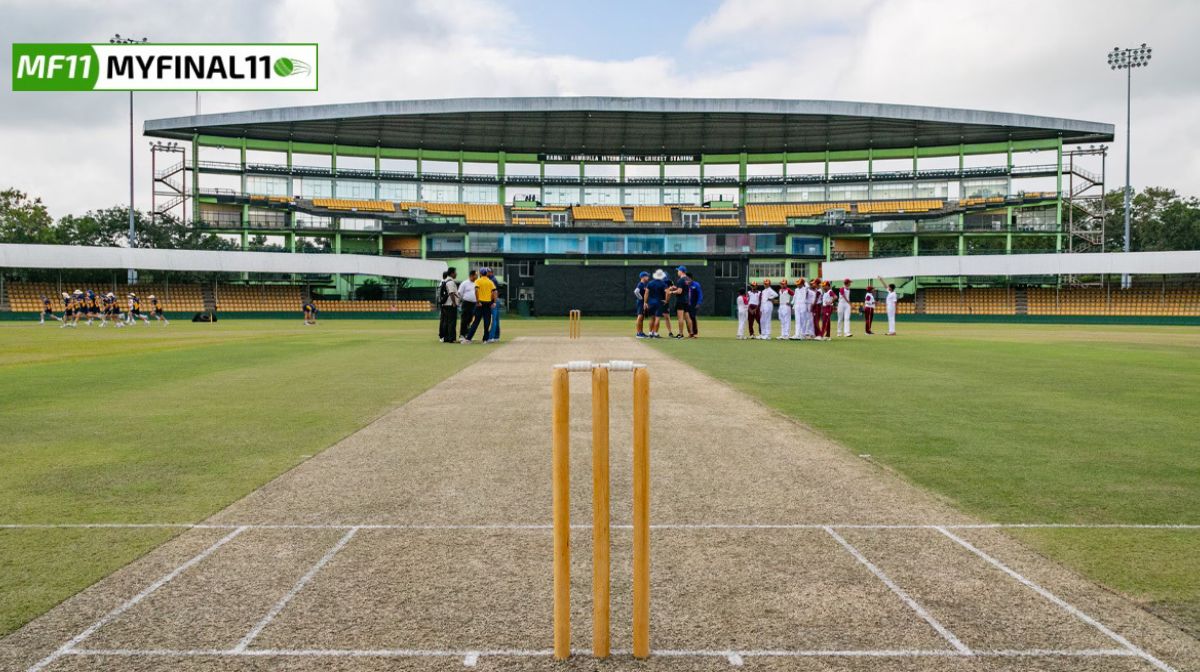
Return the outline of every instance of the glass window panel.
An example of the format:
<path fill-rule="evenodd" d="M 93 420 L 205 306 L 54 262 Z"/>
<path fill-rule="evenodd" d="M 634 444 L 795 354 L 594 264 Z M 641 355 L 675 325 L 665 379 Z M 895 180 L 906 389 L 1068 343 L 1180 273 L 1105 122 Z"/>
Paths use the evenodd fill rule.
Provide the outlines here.
<path fill-rule="evenodd" d="M 661 193 L 658 188 L 628 188 L 624 190 L 624 202 L 628 205 L 662 205 Z"/>
<path fill-rule="evenodd" d="M 336 180 L 336 193 L 338 198 L 357 199 L 361 199 L 370 200 L 375 198 L 375 183 L 367 181 L 345 180 Z"/>
<path fill-rule="evenodd" d="M 499 195 L 498 186 L 494 185 L 481 185 L 469 184 L 463 186 L 462 191 L 463 196 L 462 199 L 464 203 L 486 203 L 493 204 L 498 202 Z"/>
<path fill-rule="evenodd" d="M 525 234 L 513 234 L 506 236 L 507 246 L 506 252 L 515 253 L 546 253 L 546 245 L 545 236 L 541 235 Z"/>
<path fill-rule="evenodd" d="M 421 200 L 429 202 L 459 202 L 459 189 L 457 185 L 447 184 L 421 183 Z"/>
<path fill-rule="evenodd" d="M 665 246 L 664 237 L 660 235 L 629 235 L 627 238 L 628 254 L 664 254 L 666 249 Z"/>
<path fill-rule="evenodd" d="M 620 190 L 615 188 L 588 187 L 584 189 L 584 203 L 590 204 L 609 205 L 620 205 Z"/>
<path fill-rule="evenodd" d="M 567 254 L 584 253 L 586 250 L 586 245 L 585 236 L 576 234 L 551 234 L 546 237 L 546 252 L 550 254 Z"/>
<path fill-rule="evenodd" d="M 287 178 L 250 175 L 246 179 L 246 185 L 247 193 L 252 194 L 265 195 L 284 196 L 288 195 Z"/>
<path fill-rule="evenodd" d="M 305 198 L 332 198 L 332 181 L 327 179 L 302 178 L 298 180 L 299 184 L 298 190 L 301 196 Z"/>
<path fill-rule="evenodd" d="M 380 199 L 384 200 L 399 201 L 418 201 L 418 185 L 415 183 L 399 183 L 383 182 L 380 186 Z"/>
<path fill-rule="evenodd" d="M 589 254 L 623 254 L 625 251 L 625 245 L 624 236 L 616 235 L 605 235 L 594 234 L 587 236 L 588 240 L 587 246 Z"/>

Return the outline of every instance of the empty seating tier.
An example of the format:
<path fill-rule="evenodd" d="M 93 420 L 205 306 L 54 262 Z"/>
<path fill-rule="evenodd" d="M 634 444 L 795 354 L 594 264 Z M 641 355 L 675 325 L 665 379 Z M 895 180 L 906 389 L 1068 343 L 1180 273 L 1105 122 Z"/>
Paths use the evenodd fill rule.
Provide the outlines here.
<path fill-rule="evenodd" d="M 573 220 L 600 221 L 609 221 L 617 223 L 625 223 L 626 219 L 625 214 L 622 208 L 618 206 L 590 205 L 578 205 L 571 208 L 572 216 Z"/>
<path fill-rule="evenodd" d="M 293 285 L 220 285 L 216 291 L 217 310 L 229 312 L 296 312 L 301 309 L 303 302 L 301 286 Z"/>
<path fill-rule="evenodd" d="M 344 199 L 324 198 L 316 198 L 312 200 L 313 206 L 335 210 L 340 210 L 364 212 L 395 212 L 395 207 L 394 203 L 387 201 Z"/>
<path fill-rule="evenodd" d="M 751 225 L 786 225 L 789 217 L 807 217 L 822 216 L 830 210 L 850 210 L 850 203 L 793 203 L 791 204 L 751 204 L 745 206 L 746 224 Z"/>
<path fill-rule="evenodd" d="M 405 210 L 422 209 L 431 214 L 452 217 L 462 217 L 469 224 L 494 225 L 504 225 L 506 221 L 503 206 L 498 204 L 473 204 L 451 203 L 413 202 L 401 202 L 400 207 Z"/>
<path fill-rule="evenodd" d="M 856 203 L 856 209 L 859 214 L 923 213 L 942 209 L 944 204 L 942 200 L 936 199 L 920 199 L 916 200 L 882 201 L 864 201 Z"/>
<path fill-rule="evenodd" d="M 672 208 L 669 206 L 635 206 L 633 209 L 633 221 L 636 223 L 668 223 L 672 222 Z"/>
<path fill-rule="evenodd" d="M 331 300 L 315 300 L 314 305 L 322 312 L 340 313 L 355 312 L 400 313 L 427 313 L 433 310 L 432 303 L 427 300 L 349 300 L 345 301 Z"/>

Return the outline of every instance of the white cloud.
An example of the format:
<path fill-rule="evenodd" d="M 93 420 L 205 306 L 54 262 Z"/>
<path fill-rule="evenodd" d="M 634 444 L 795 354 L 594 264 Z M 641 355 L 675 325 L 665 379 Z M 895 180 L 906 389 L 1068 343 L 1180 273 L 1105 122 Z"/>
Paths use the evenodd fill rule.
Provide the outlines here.
<path fill-rule="evenodd" d="M 1151 67 L 1134 73 L 1134 183 L 1169 185 L 1194 194 L 1200 190 L 1200 156 L 1190 148 L 1195 111 L 1200 103 L 1200 43 L 1188 33 L 1200 20 L 1200 6 L 1193 3 L 1039 2 L 1024 0 L 996 3 L 884 0 L 829 3 L 786 0 L 727 0 L 708 16 L 698 16 L 681 53 L 662 52 L 662 45 L 648 43 L 645 57 L 595 60 L 566 53 L 542 53 L 517 14 L 491 0 L 424 0 L 402 3 L 350 0 L 334 3 L 288 0 L 250 3 L 216 0 L 168 7 L 145 0 L 98 3 L 17 3 L 0 1 L 10 40 L 103 41 L 113 31 L 129 31 L 161 41 L 319 41 L 322 90 L 317 94 L 209 93 L 203 97 L 203 112 L 354 101 L 469 96 L 576 95 L 765 97 L 858 100 L 1003 110 L 1104 121 L 1124 126 L 1124 90 L 1121 76 L 1108 70 L 1103 57 L 1112 46 L 1149 42 L 1156 50 Z M 15 94 L 3 86 L 0 97 L 0 186 L 13 185 L 44 197 L 56 215 L 125 202 L 128 131 L 125 94 Z M 137 94 L 137 120 L 192 113 L 192 94 Z M 138 205 L 149 204 L 149 158 L 141 136 L 136 139 Z M 1109 161 L 1109 186 L 1121 182 L 1123 155 L 1119 138 Z M 9 49 L 0 50 L 0 70 L 8 69 Z"/>

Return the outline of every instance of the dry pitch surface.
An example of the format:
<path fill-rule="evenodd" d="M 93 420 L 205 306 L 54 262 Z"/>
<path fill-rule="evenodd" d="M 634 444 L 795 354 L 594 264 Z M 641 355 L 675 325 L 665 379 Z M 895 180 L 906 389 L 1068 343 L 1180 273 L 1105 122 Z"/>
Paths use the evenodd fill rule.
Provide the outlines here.
<path fill-rule="evenodd" d="M 632 359 L 648 364 L 652 382 L 652 659 L 636 663 L 630 656 L 630 377 L 612 373 L 613 659 L 598 666 L 609 668 L 921 671 L 1000 670 L 1200 670 L 1200 642 L 1023 547 L 998 529 L 980 525 L 911 485 L 695 370 L 628 338 L 586 339 L 523 338 L 509 344 L 79 595 L 0 642 L 0 670 L 229 670 L 592 669 L 590 582 L 590 381 L 584 374 L 572 380 L 573 659 L 566 664 L 551 660 L 550 367 L 569 360 Z"/>

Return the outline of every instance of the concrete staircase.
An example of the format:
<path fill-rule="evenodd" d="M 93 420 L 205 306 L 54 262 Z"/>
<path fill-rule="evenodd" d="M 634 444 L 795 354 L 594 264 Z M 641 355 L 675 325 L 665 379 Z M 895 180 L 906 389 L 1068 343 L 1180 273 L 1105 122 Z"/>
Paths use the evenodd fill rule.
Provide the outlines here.
<path fill-rule="evenodd" d="M 1018 315 L 1028 315 L 1028 296 L 1027 291 L 1024 287 L 1014 290 L 1014 297 L 1015 313 Z"/>
<path fill-rule="evenodd" d="M 216 298 L 213 285 L 208 283 L 204 283 L 201 288 L 205 311 L 211 313 L 217 309 Z"/>

